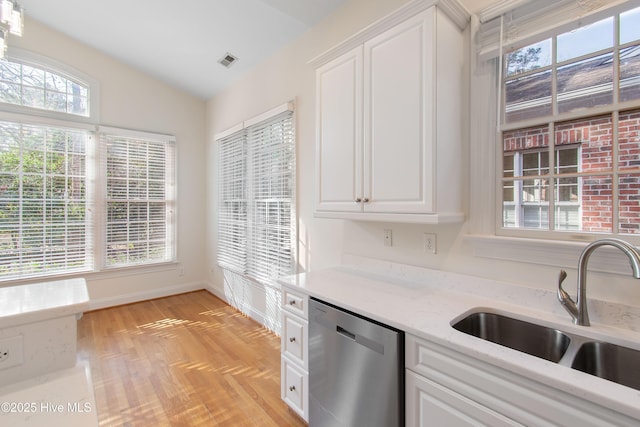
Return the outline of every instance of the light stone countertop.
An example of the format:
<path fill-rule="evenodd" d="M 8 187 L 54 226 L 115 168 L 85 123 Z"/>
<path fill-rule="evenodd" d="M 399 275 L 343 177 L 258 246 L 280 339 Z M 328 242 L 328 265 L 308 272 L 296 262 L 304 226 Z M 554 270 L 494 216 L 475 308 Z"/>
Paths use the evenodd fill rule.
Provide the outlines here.
<path fill-rule="evenodd" d="M 477 338 L 455 330 L 450 326 L 470 312 L 489 311 L 551 327 L 595 340 L 603 340 L 640 350 L 640 308 L 616 305 L 601 301 L 588 301 L 592 327 L 575 326 L 556 298 L 555 292 L 518 286 L 480 278 L 393 263 L 360 261 L 358 265 L 346 266 L 289 276 L 278 281 L 281 285 L 339 306 L 480 360 L 622 413 L 640 420 L 640 391 L 636 390 L 548 361 Z"/>
<path fill-rule="evenodd" d="M 81 314 L 89 308 L 89 297 L 85 279 L 80 278 L 52 281 L 6 287 L 0 287 L 0 329 L 73 314 Z"/>

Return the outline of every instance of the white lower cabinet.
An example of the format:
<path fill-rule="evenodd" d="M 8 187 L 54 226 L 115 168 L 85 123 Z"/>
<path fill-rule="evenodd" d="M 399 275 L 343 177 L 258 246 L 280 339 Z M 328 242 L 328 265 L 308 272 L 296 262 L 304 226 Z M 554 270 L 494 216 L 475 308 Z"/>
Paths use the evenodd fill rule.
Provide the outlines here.
<path fill-rule="evenodd" d="M 289 406 L 293 410 L 308 422 L 308 341 L 308 312 L 307 308 L 308 296 L 283 287 L 282 294 L 282 320 L 281 343 L 281 397 Z"/>
<path fill-rule="evenodd" d="M 407 370 L 406 375 L 406 425 L 423 427 L 440 426 L 456 427 L 486 425 L 497 427 L 521 425 L 484 406 L 480 405 L 464 396 L 433 381 Z"/>
<path fill-rule="evenodd" d="M 626 426 L 638 426 L 637 421 L 614 411 L 556 389 L 470 357 L 434 343 L 406 334 L 406 427 L 443 426 L 451 427 L 464 426 L 579 426 L 583 427 Z"/>

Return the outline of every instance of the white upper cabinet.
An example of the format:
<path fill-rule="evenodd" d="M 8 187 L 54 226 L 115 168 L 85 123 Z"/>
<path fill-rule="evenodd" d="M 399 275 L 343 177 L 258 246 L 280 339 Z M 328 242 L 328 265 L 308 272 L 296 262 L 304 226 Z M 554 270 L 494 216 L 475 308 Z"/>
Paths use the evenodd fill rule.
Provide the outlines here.
<path fill-rule="evenodd" d="M 317 139 L 316 152 L 316 174 L 317 192 L 322 209 L 328 211 L 360 212 L 362 207 L 356 201 L 362 195 L 362 136 L 363 130 L 362 107 L 362 52 L 363 46 L 359 46 L 317 70 L 316 75 L 316 99 L 318 100 L 316 112 Z"/>
<path fill-rule="evenodd" d="M 432 162 L 435 154 L 433 142 L 434 74 L 435 48 L 434 44 L 435 8 L 432 8 L 365 43 L 364 48 L 364 82 L 365 86 L 364 97 L 365 112 L 364 117 L 364 164 L 363 197 L 370 200 L 362 205 L 366 212 L 380 212 L 434 213 L 433 187 L 434 181 Z"/>
<path fill-rule="evenodd" d="M 462 153 L 463 133 L 462 89 L 464 85 L 464 31 L 436 6 L 429 6 L 369 37 L 359 44 L 318 67 L 316 74 L 316 216 L 352 219 L 431 223 L 462 221 L 464 217 L 462 205 L 463 159 Z M 434 2 L 410 2 L 413 7 Z M 388 19 L 397 21 L 400 14 L 396 13 Z M 384 19 L 378 26 L 383 27 Z"/>

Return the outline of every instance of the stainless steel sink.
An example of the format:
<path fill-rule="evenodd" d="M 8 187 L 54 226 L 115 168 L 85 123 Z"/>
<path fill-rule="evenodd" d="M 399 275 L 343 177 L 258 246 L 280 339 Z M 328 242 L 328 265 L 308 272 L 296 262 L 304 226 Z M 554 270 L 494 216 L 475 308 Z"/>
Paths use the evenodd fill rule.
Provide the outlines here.
<path fill-rule="evenodd" d="M 493 313 L 480 312 L 469 315 L 451 326 L 457 330 L 485 340 L 554 362 L 560 361 L 572 341 L 568 335 L 558 330 Z"/>
<path fill-rule="evenodd" d="M 630 387 L 635 389 L 640 390 L 640 351 L 635 350 L 609 343 L 601 342 L 586 342 L 580 347 L 575 356 L 571 365 L 572 368 Z"/>
<path fill-rule="evenodd" d="M 475 312 L 456 322 L 452 327 L 463 333 L 541 358 L 635 389 L 640 391 L 640 351 L 611 343 L 598 341 L 583 336 L 520 320 L 500 314 L 485 312 Z"/>

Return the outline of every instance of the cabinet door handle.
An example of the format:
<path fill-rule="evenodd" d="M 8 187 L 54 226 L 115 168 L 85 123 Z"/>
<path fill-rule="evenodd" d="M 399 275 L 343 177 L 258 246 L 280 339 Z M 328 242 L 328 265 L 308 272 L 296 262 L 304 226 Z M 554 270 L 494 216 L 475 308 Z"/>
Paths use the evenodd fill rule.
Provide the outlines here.
<path fill-rule="evenodd" d="M 296 341 L 295 337 L 291 337 L 290 336 L 289 341 L 293 343 L 294 342 Z"/>
<path fill-rule="evenodd" d="M 355 199 L 356 204 L 357 203 L 361 203 L 362 201 L 362 199 L 358 197 L 358 198 Z"/>
<path fill-rule="evenodd" d="M 369 198 L 364 198 L 363 201 L 364 203 L 368 203 L 369 202 Z"/>
<path fill-rule="evenodd" d="M 289 386 L 289 390 L 292 391 L 296 390 L 296 387 L 294 385 L 290 385 L 292 386 Z"/>

